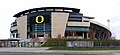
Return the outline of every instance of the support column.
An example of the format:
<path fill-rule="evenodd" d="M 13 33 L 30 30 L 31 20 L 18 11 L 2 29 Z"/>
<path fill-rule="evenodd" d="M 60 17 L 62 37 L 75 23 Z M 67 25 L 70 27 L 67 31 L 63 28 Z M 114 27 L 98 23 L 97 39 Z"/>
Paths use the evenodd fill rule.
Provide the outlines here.
<path fill-rule="evenodd" d="M 82 34 L 84 40 L 84 31 Z"/>
<path fill-rule="evenodd" d="M 19 48 L 19 39 L 17 42 Z"/>
<path fill-rule="evenodd" d="M 15 35 L 14 35 L 16 39 L 16 34 L 17 33 L 14 33 Z"/>
<path fill-rule="evenodd" d="M 13 34 L 11 32 L 10 34 L 10 38 L 13 38 Z"/>
<path fill-rule="evenodd" d="M 37 33 L 35 33 L 35 37 L 37 37 Z"/>
<path fill-rule="evenodd" d="M 51 28 L 51 32 L 52 38 L 57 38 L 58 34 L 59 34 L 63 37 L 64 36 L 67 23 L 68 17 L 69 17 L 69 13 L 65 13 L 57 12 L 52 12 L 51 15 L 51 25 L 52 23 Z"/>
<path fill-rule="evenodd" d="M 89 39 L 88 34 L 89 33 L 86 33 L 87 37 L 87 39 Z"/>
<path fill-rule="evenodd" d="M 44 24 L 44 36 L 45 34 L 45 22 Z"/>

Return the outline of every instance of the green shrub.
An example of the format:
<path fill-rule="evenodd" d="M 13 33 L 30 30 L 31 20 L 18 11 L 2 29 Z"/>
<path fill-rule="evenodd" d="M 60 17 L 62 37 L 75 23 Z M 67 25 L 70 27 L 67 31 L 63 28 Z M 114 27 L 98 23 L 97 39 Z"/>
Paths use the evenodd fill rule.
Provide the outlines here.
<path fill-rule="evenodd" d="M 60 43 L 57 42 L 59 41 L 55 38 L 51 38 L 49 42 L 47 42 L 42 46 L 46 47 L 50 47 L 61 46 L 65 47 L 66 46 L 66 42 L 69 41 L 94 41 L 94 46 L 120 46 L 120 42 L 116 40 L 101 40 L 95 39 L 97 40 L 85 39 L 65 39 L 65 38 L 60 41 Z"/>

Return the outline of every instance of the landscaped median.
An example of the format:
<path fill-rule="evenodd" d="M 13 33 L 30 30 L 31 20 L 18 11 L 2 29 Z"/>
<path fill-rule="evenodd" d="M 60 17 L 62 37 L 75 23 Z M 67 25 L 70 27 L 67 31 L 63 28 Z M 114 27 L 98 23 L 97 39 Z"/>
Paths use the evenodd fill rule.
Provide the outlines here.
<path fill-rule="evenodd" d="M 57 38 L 53 38 L 51 39 L 45 43 L 42 47 L 50 47 L 49 50 L 120 50 L 120 41 L 118 40 L 98 40 L 84 39 L 67 39 L 63 38 L 59 40 Z M 66 44 L 67 41 L 93 41 L 94 43 L 94 47 L 67 47 Z"/>

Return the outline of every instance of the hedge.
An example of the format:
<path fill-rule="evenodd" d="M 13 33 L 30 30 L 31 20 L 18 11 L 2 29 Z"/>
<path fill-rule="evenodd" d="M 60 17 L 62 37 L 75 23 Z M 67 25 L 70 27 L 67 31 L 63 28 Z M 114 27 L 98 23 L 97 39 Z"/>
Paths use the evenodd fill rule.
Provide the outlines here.
<path fill-rule="evenodd" d="M 118 40 L 101 40 L 95 39 L 97 40 L 87 39 L 66 39 L 64 38 L 58 41 L 59 40 L 55 38 L 51 38 L 50 41 L 48 41 L 42 46 L 46 47 L 50 47 L 59 46 L 57 47 L 62 46 L 66 47 L 64 46 L 66 46 L 66 42 L 69 41 L 94 41 L 94 46 L 120 46 L 120 41 Z"/>

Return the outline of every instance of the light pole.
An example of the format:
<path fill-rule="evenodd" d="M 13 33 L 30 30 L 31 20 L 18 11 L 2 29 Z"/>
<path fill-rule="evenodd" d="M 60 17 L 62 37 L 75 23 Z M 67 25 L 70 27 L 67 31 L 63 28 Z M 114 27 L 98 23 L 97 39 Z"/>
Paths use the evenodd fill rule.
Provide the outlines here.
<path fill-rule="evenodd" d="M 107 23 L 108 21 L 108 26 L 110 29 L 110 20 L 108 18 Z"/>

